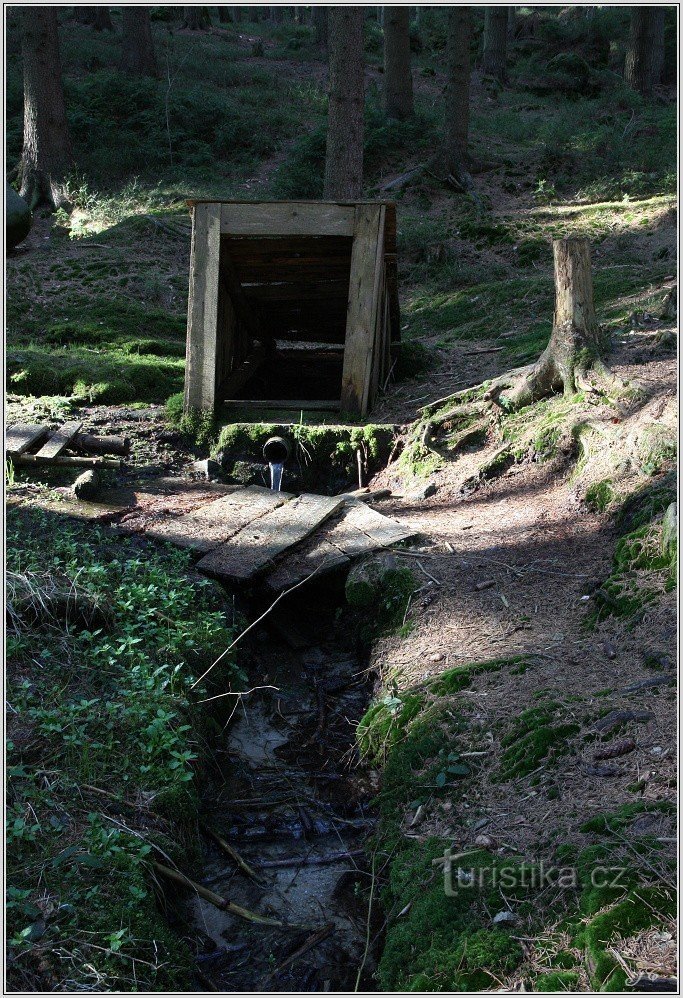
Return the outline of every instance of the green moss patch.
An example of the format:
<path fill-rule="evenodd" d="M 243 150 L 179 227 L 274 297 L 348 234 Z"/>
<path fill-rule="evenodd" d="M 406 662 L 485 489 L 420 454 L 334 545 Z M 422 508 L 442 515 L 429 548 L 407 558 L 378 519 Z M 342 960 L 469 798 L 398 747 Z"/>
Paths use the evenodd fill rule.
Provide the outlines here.
<path fill-rule="evenodd" d="M 222 426 L 212 450 L 213 455 L 220 455 L 227 474 L 234 474 L 237 466 L 255 464 L 263 468 L 263 446 L 269 437 L 279 435 L 289 439 L 292 445 L 292 454 L 286 466 L 284 487 L 286 488 L 288 475 L 293 476 L 299 488 L 332 493 L 351 487 L 357 487 L 358 475 L 357 465 L 359 452 L 362 465 L 368 477 L 378 471 L 388 460 L 395 438 L 395 426 L 386 424 L 368 424 L 363 426 L 249 423 L 234 423 Z"/>

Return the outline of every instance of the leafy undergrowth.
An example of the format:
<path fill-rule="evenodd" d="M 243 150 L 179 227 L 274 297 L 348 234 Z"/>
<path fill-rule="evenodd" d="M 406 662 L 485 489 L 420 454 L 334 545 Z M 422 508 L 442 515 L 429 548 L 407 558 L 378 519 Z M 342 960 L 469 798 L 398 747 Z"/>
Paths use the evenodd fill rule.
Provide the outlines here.
<path fill-rule="evenodd" d="M 189 990 L 190 952 L 160 913 L 158 889 L 148 861 L 153 858 L 186 866 L 197 858 L 196 821 L 198 802 L 197 784 L 210 724 L 192 708 L 189 684 L 230 640 L 217 590 L 209 582 L 190 576 L 186 554 L 170 548 L 156 548 L 106 532 L 66 524 L 62 517 L 17 509 L 8 515 L 8 836 L 7 853 L 9 978 L 16 990 Z M 232 661 L 222 671 L 224 681 L 239 676 Z"/>
<path fill-rule="evenodd" d="M 388 872 L 381 891 L 389 928 L 377 976 L 382 991 L 442 991 L 467 992 L 508 988 L 536 991 L 622 991 L 627 977 L 612 948 L 640 931 L 668 927 L 675 910 L 675 892 L 670 886 L 675 864 L 649 822 L 668 821 L 676 815 L 674 805 L 664 801 L 638 801 L 596 813 L 572 835 L 549 835 L 545 851 L 528 859 L 512 848 L 475 831 L 487 822 L 478 820 L 477 806 L 485 779 L 508 786 L 512 796 L 540 786 L 538 768 L 551 772 L 563 755 L 573 754 L 595 737 L 595 706 L 577 696 L 561 701 L 538 693 L 536 706 L 503 715 L 493 736 L 501 752 L 493 752 L 472 697 L 465 695 L 477 677 L 506 672 L 518 676 L 531 666 L 523 657 L 458 667 L 408 690 L 392 689 L 372 706 L 358 727 L 359 746 L 366 757 L 382 767 L 376 851 L 387 858 Z M 448 833 L 431 834 L 422 822 L 435 811 L 447 815 Z"/>

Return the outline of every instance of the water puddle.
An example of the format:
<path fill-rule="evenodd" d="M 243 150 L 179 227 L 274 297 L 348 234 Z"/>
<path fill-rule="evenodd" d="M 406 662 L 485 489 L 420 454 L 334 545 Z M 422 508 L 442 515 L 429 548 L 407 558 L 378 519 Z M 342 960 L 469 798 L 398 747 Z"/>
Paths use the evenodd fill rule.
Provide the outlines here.
<path fill-rule="evenodd" d="M 261 686 L 242 701 L 216 753 L 227 780 L 206 797 L 204 824 L 224 839 L 255 872 L 258 879 L 248 876 L 208 835 L 204 841 L 204 885 L 242 908 L 281 922 L 282 926 L 256 924 L 197 898 L 193 901 L 193 919 L 200 942 L 199 968 L 205 987 L 209 981 L 220 991 L 341 991 L 373 989 L 374 951 L 365 941 L 378 935 L 380 912 L 368 912 L 371 873 L 364 844 L 375 823 L 369 803 L 374 791 L 368 774 L 358 763 L 354 747 L 355 725 L 366 709 L 372 686 L 336 616 L 333 603 L 321 610 L 319 591 L 315 603 L 292 600 L 286 611 L 297 624 L 297 649 L 293 649 L 276 631 L 258 631 L 250 650 L 250 686 Z"/>

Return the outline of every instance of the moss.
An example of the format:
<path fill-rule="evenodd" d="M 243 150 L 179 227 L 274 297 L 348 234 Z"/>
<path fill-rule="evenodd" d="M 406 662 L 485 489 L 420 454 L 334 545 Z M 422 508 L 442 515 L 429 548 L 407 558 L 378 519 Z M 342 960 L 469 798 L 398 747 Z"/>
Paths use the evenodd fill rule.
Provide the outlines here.
<path fill-rule="evenodd" d="M 222 426 L 212 449 L 213 456 L 220 456 L 226 472 L 231 475 L 237 462 L 263 464 L 263 446 L 270 436 L 281 435 L 293 442 L 293 453 L 287 465 L 288 473 L 300 488 L 335 493 L 358 483 L 357 456 L 359 450 L 367 476 L 376 473 L 387 461 L 395 439 L 395 427 L 388 424 L 347 425 L 321 424 L 232 423 Z"/>
<path fill-rule="evenodd" d="M 653 801 L 651 802 L 639 802 L 624 805 L 614 812 L 607 812 L 597 815 L 581 826 L 581 831 L 585 833 L 594 832 L 606 835 L 620 831 L 626 827 L 638 816 L 644 813 L 659 813 L 671 815 L 675 815 L 675 806 L 669 801 Z"/>
<path fill-rule="evenodd" d="M 580 730 L 579 725 L 572 722 L 561 722 L 562 710 L 555 701 L 545 701 L 538 706 L 524 711 L 512 722 L 510 730 L 501 738 L 501 745 L 504 750 L 501 756 L 497 779 L 501 781 L 518 778 L 527 775 L 539 767 L 543 760 L 556 758 L 569 750 L 568 739 Z"/>
<path fill-rule="evenodd" d="M 525 663 L 523 656 L 518 656 L 507 659 L 500 659 L 479 663 L 475 663 L 446 670 L 435 679 L 429 682 L 428 687 L 431 692 L 438 696 L 454 694 L 468 687 L 474 677 L 480 674 L 497 671 L 508 666 L 520 666 Z"/>
<path fill-rule="evenodd" d="M 380 561 L 369 561 L 367 569 L 364 563 L 352 571 L 346 581 L 345 592 L 347 602 L 356 615 L 358 633 L 362 641 L 367 643 L 383 634 L 394 632 L 404 624 L 410 599 L 415 591 L 416 583 L 413 575 L 409 568 L 386 568 Z M 373 571 L 374 564 L 378 566 L 377 570 Z"/>
<path fill-rule="evenodd" d="M 675 472 L 647 482 L 624 499 L 618 509 L 615 516 L 615 524 L 620 533 L 630 532 L 651 522 L 660 514 L 664 512 L 670 504 L 676 500 L 676 476 Z"/>
<path fill-rule="evenodd" d="M 605 512 L 610 506 L 614 499 L 614 491 L 612 483 L 610 479 L 605 479 L 589 486 L 584 497 L 586 503 L 591 510 L 598 512 Z"/>
<path fill-rule="evenodd" d="M 414 340 L 406 340 L 401 342 L 396 358 L 394 369 L 394 377 L 396 381 L 406 380 L 418 376 L 431 368 L 434 364 L 435 357 L 424 344 Z"/>

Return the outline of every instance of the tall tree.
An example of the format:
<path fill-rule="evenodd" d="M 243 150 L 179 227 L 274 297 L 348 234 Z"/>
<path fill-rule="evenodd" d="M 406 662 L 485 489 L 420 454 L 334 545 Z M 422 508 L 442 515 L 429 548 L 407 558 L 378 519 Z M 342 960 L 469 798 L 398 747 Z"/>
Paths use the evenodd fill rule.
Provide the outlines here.
<path fill-rule="evenodd" d="M 108 6 L 85 6 L 80 9 L 80 15 L 79 19 L 92 26 L 95 31 L 113 31 L 114 29 Z"/>
<path fill-rule="evenodd" d="M 207 7 L 197 6 L 183 6 L 183 27 L 192 30 L 201 31 L 207 29 L 211 24 L 210 14 Z"/>
<path fill-rule="evenodd" d="M 42 204 L 56 208 L 67 201 L 66 178 L 74 165 L 63 88 L 58 36 L 57 8 L 42 6 L 27 6 L 22 9 L 22 46 L 24 89 L 24 130 L 21 166 L 21 194 L 28 202 L 31 208 Z"/>
<path fill-rule="evenodd" d="M 644 95 L 650 95 L 654 87 L 660 82 L 664 58 L 664 27 L 665 9 L 661 7 L 632 7 L 630 33 L 625 65 L 625 80 L 632 88 Z"/>
<path fill-rule="evenodd" d="M 312 17 L 316 43 L 326 53 L 328 49 L 328 8 L 321 5 L 317 5 L 313 8 Z"/>
<path fill-rule="evenodd" d="M 329 101 L 324 191 L 324 198 L 352 200 L 359 198 L 362 192 L 363 166 L 364 59 L 363 54 L 363 24 L 365 8 L 345 5 L 329 7 Z"/>
<path fill-rule="evenodd" d="M 449 6 L 448 12 L 447 51 L 446 126 L 446 158 L 448 173 L 465 191 L 473 186 L 468 168 L 469 164 L 468 148 L 470 88 L 470 64 L 471 10 L 469 6 Z"/>
<path fill-rule="evenodd" d="M 124 5 L 122 9 L 123 41 L 123 55 L 125 68 L 134 75 L 156 77 L 158 73 L 154 49 L 149 8 Z"/>
<path fill-rule="evenodd" d="M 506 54 L 508 30 L 508 8 L 504 6 L 488 6 L 485 12 L 485 23 L 482 67 L 483 73 L 494 78 L 501 83 L 505 83 L 507 79 Z"/>
<path fill-rule="evenodd" d="M 413 112 L 413 85 L 411 71 L 410 32 L 410 12 L 408 6 L 392 6 L 384 8 L 384 62 L 385 108 L 388 116 L 401 120 L 410 117 Z"/>
<path fill-rule="evenodd" d="M 516 30 L 516 6 L 508 6 L 507 9 L 508 13 L 507 30 L 507 39 L 509 45 L 514 41 Z"/>
<path fill-rule="evenodd" d="M 223 5 L 219 5 L 218 8 L 219 23 L 232 23 L 232 15 L 228 6 Z"/>

